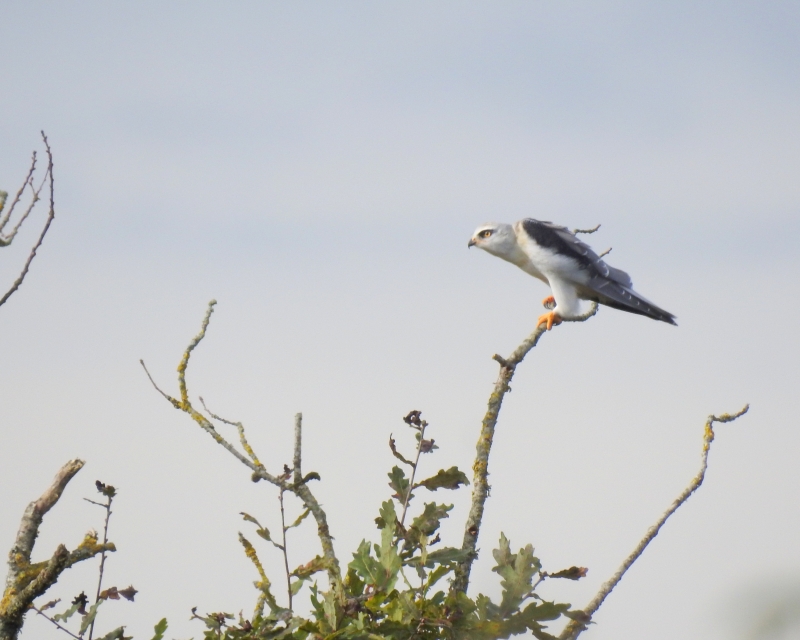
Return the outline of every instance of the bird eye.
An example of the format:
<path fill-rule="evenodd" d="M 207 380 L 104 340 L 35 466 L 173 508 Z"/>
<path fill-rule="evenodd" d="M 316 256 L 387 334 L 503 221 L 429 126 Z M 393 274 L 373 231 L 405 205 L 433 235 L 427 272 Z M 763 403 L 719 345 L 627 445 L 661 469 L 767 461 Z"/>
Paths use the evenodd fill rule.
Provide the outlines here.
<path fill-rule="evenodd" d="M 481 232 L 480 232 L 479 236 L 483 238 L 487 238 L 491 236 L 492 235 L 492 231 L 490 230 L 485 230 Z"/>

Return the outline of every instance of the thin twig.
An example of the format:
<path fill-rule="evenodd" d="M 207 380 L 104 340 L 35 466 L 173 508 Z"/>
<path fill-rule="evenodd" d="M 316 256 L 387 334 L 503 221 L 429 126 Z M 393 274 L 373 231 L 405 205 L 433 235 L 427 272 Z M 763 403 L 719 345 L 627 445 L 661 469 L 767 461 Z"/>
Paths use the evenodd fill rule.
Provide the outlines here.
<path fill-rule="evenodd" d="M 143 360 L 139 361 L 155 389 L 177 409 L 181 410 L 189 414 L 201 428 L 211 435 L 215 440 L 241 462 L 251 469 L 254 473 L 254 477 L 260 479 L 264 479 L 280 487 L 282 483 L 279 479 L 267 472 L 264 467 L 257 464 L 243 455 L 217 431 L 213 424 L 204 416 L 193 408 L 188 399 L 183 403 L 161 390 L 157 385 L 150 374 Z"/>
<path fill-rule="evenodd" d="M 208 409 L 202 397 L 198 397 L 201 403 L 208 414 L 214 419 L 220 422 L 236 427 L 237 429 L 242 447 L 256 466 L 263 468 L 263 466 L 250 445 L 246 437 L 244 427 L 242 423 L 229 420 L 219 416 Z"/>
<path fill-rule="evenodd" d="M 31 200 L 27 207 L 9 234 L 0 234 L 0 246 L 9 246 L 18 233 L 21 227 L 32 211 L 40 199 L 40 194 L 42 190 L 47 182 L 49 172 L 46 171 L 38 187 L 34 186 L 33 176 L 29 174 L 28 183 L 32 192 Z M 17 202 L 17 200 L 21 192 L 20 192 L 8 211 L 6 219 L 2 223 L 1 229 L 6 223 L 10 221 L 11 214 Z M 34 157 L 32 166 L 34 166 L 36 161 L 36 155 L 34 151 Z"/>
<path fill-rule="evenodd" d="M 612 249 L 612 247 L 610 247 L 598 255 L 598 258 L 602 258 L 606 256 L 611 253 Z"/>
<path fill-rule="evenodd" d="M 35 150 L 32 155 L 31 164 L 25 179 L 11 203 L 5 211 L 5 213 L 0 220 L 0 233 L 4 228 L 9 221 L 16 206 L 19 202 L 26 188 L 32 184 L 32 178 L 36 168 L 37 160 L 37 154 Z M 7 194 L 4 193 L 2 205 L 5 207 Z M 8 242 L 4 242 L 3 244 L 10 244 L 10 239 Z"/>
<path fill-rule="evenodd" d="M 599 224 L 594 227 L 590 229 L 577 229 L 577 228 L 572 230 L 572 233 L 576 235 L 579 234 L 590 234 L 594 233 L 600 229 L 601 225 L 602 224 Z"/>
<path fill-rule="evenodd" d="M 410 500 L 413 490 L 415 477 L 423 446 L 425 430 L 427 426 L 427 422 L 423 420 L 420 424 L 419 431 L 419 440 L 415 459 L 412 468 L 412 472 L 407 491 L 404 500 L 402 514 L 399 522 L 402 529 Z"/>
<path fill-rule="evenodd" d="M 488 462 L 495 429 L 504 397 L 509 390 L 516 366 L 521 363 L 529 351 L 535 347 L 541 337 L 546 331 L 546 326 L 543 322 L 534 331 L 507 359 L 498 355 L 492 356 L 500 365 L 499 375 L 488 403 L 476 449 L 476 457 L 473 467 L 473 487 L 471 507 L 467 518 L 462 546 L 462 550 L 467 552 L 467 557 L 457 565 L 451 590 L 466 592 L 472 564 L 477 556 L 476 548 L 486 500 L 489 494 L 488 473 Z M 573 319 L 563 319 L 567 322 L 584 322 L 597 313 L 598 305 L 593 302 L 588 312 Z"/>
<path fill-rule="evenodd" d="M 286 534 L 287 530 L 285 519 L 284 498 L 284 494 L 285 490 L 282 487 L 279 491 L 279 498 L 281 519 L 282 539 L 281 549 L 283 556 L 287 584 L 288 600 L 288 608 L 290 612 L 293 610 L 292 598 L 293 600 L 291 581 L 291 574 L 288 561 L 287 542 Z"/>
<path fill-rule="evenodd" d="M 54 189 L 53 162 L 51 150 L 47 138 L 42 131 L 42 136 L 44 141 L 48 158 L 48 167 L 45 176 L 49 178 L 49 196 L 50 207 L 47 219 L 38 239 L 31 251 L 20 274 L 11 287 L 0 299 L 0 307 L 4 304 L 12 294 L 18 290 L 25 278 L 29 270 L 30 266 L 50 227 L 55 215 L 54 202 Z"/>
<path fill-rule="evenodd" d="M 745 414 L 749 408 L 749 404 L 735 414 L 724 414 L 720 416 L 710 415 L 705 423 L 700 470 L 685 489 L 673 502 L 646 534 L 612 577 L 602 585 L 600 590 L 591 601 L 583 610 L 585 617 L 582 622 L 572 621 L 568 624 L 559 636 L 559 640 L 575 640 L 587 627 L 588 623 L 607 597 L 620 581 L 627 571 L 641 555 L 671 515 L 700 487 L 703 482 L 707 468 L 710 447 L 715 437 L 713 426 L 714 422 L 725 423 L 733 421 Z"/>
<path fill-rule="evenodd" d="M 107 501 L 105 505 L 100 504 L 105 508 L 106 513 L 103 536 L 103 545 L 108 544 L 108 531 L 111 512 L 111 506 L 113 498 L 111 495 L 107 495 Z M 104 567 L 106 559 L 106 551 L 104 550 L 101 555 L 99 570 L 98 581 L 96 592 L 95 603 L 99 602 L 102 588 L 102 584 L 104 573 Z M 96 617 L 95 617 L 90 624 L 88 640 L 92 640 L 93 636 L 93 631 L 95 623 Z"/>
<path fill-rule="evenodd" d="M 58 628 L 69 635 L 77 640 L 82 640 L 79 636 L 75 634 L 65 627 L 60 624 L 52 618 L 35 606 L 31 604 L 31 608 L 44 618 L 48 620 Z"/>

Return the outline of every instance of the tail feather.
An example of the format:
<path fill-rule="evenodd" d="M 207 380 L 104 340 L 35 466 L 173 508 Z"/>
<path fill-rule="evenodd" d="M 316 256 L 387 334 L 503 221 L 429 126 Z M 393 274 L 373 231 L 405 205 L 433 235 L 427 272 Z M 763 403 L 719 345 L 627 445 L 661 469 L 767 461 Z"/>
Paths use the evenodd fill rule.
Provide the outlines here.
<path fill-rule="evenodd" d="M 582 292 L 582 297 L 619 310 L 641 315 L 677 326 L 674 315 L 652 303 L 632 290 L 610 279 L 601 277 L 595 277 L 587 284 Z"/>

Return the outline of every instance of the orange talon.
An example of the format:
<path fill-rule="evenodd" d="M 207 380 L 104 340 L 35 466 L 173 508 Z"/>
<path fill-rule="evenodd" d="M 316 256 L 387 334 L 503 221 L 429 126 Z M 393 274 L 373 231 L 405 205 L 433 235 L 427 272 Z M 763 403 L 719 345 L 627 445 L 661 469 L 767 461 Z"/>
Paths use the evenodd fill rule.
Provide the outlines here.
<path fill-rule="evenodd" d="M 546 330 L 551 330 L 553 326 L 560 324 L 562 322 L 562 318 L 553 311 L 551 311 L 542 315 L 541 315 L 537 321 L 537 327 L 545 322 L 546 326 Z"/>
<path fill-rule="evenodd" d="M 553 296 L 551 295 L 542 300 L 542 303 L 545 308 L 551 309 L 555 306 L 556 302 Z"/>

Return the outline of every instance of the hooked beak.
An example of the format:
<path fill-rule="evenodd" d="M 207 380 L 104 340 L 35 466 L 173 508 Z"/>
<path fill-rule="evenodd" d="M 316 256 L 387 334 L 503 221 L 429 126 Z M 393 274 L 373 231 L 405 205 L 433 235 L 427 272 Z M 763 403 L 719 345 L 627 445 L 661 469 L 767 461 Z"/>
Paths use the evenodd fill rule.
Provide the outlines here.
<path fill-rule="evenodd" d="M 471 247 L 476 245 L 476 241 L 473 239 L 471 239 L 468 243 L 468 248 L 472 248 Z"/>

